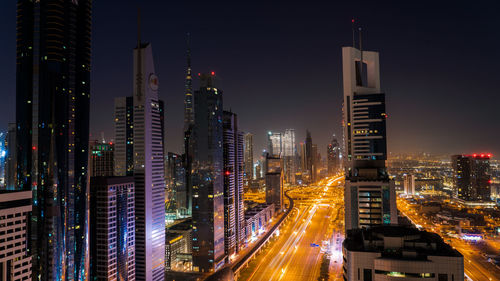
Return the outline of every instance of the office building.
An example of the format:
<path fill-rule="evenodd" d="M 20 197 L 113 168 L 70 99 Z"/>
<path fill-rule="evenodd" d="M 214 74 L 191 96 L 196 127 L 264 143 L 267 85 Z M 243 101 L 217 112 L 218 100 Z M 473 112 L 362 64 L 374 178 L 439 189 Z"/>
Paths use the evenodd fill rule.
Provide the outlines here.
<path fill-rule="evenodd" d="M 108 177 L 113 176 L 114 172 L 114 144 L 110 142 L 111 143 L 103 143 L 96 141 L 90 141 L 90 152 L 89 175 L 90 177 L 101 176 Z"/>
<path fill-rule="evenodd" d="M 33 257 L 33 275 L 42 280 L 84 280 L 88 271 L 88 193 L 87 172 L 89 153 L 89 113 L 91 53 L 91 14 L 92 1 L 49 0 L 43 1 L 17 0 L 16 95 L 17 188 L 21 190 L 33 190 L 33 203 L 31 217 L 29 248 Z"/>
<path fill-rule="evenodd" d="M 173 224 L 167 227 L 166 234 L 166 255 L 165 259 L 166 263 L 166 269 L 174 271 L 191 271 L 192 265 L 192 219 L 184 219 Z"/>
<path fill-rule="evenodd" d="M 91 280 L 116 280 L 131 281 L 136 280 L 135 263 L 135 211 L 134 188 L 134 177 L 92 177 L 90 181 L 90 215 L 93 221 L 90 225 L 90 249 L 89 253 L 91 266 L 89 275 Z"/>
<path fill-rule="evenodd" d="M 340 163 L 340 147 L 335 135 L 334 135 L 332 140 L 330 144 L 328 144 L 327 149 L 327 164 L 328 174 L 331 176 L 336 174 L 339 172 L 341 164 Z"/>
<path fill-rule="evenodd" d="M 8 123 L 8 129 L 5 144 L 6 153 L 5 158 L 5 189 L 10 190 L 16 190 L 17 160 L 16 137 L 16 123 Z"/>
<path fill-rule="evenodd" d="M 258 236 L 264 232 L 266 227 L 270 224 L 275 212 L 275 208 L 274 204 L 259 203 L 261 204 L 248 204 L 250 205 L 244 214 L 245 223 L 244 236 L 245 243 L 249 243 L 255 241 L 258 237 Z"/>
<path fill-rule="evenodd" d="M 134 111 L 133 96 L 128 97 L 121 97 L 115 98 L 114 105 L 114 121 L 115 137 L 114 160 L 114 176 L 133 176 L 134 160 L 133 154 L 134 140 L 134 129 L 133 123 Z"/>
<path fill-rule="evenodd" d="M 254 164 L 253 157 L 253 134 L 247 132 L 244 136 L 244 166 L 245 178 L 247 182 L 253 179 L 254 179 L 254 175 L 253 168 Z"/>
<path fill-rule="evenodd" d="M 193 233 L 193 267 L 195 271 L 204 272 L 215 272 L 224 265 L 225 256 L 224 243 L 224 182 L 223 171 L 224 167 L 223 146 L 223 110 L 222 91 L 215 86 L 215 72 L 210 74 L 200 74 L 200 89 L 194 92 L 195 112 L 195 122 L 189 140 L 192 153 L 192 168 L 191 181 L 193 198 L 192 205 Z"/>
<path fill-rule="evenodd" d="M 29 253 L 28 239 L 28 229 L 29 215 L 32 209 L 31 201 L 32 195 L 32 191 L 0 191 L 0 226 L 0 280 L 17 281 L 32 281 L 32 257 Z"/>
<path fill-rule="evenodd" d="M 296 144 L 295 131 L 294 129 L 286 129 L 283 135 L 283 164 L 284 180 L 288 183 L 295 183 L 295 175 L 297 171 L 297 166 L 296 162 L 297 156 Z"/>
<path fill-rule="evenodd" d="M 282 170 L 283 163 L 281 158 L 276 156 L 272 156 L 269 154 L 267 154 L 266 161 L 266 168 L 265 179 L 266 187 L 265 192 L 266 204 L 274 204 L 276 211 L 279 212 L 283 210 L 284 204 L 284 193 L 283 186 L 284 178 Z"/>
<path fill-rule="evenodd" d="M 378 226 L 367 229 L 358 229 L 349 231 L 347 238 L 343 243 L 343 280 L 350 281 L 409 280 L 460 281 L 464 281 L 464 260 L 461 254 L 443 241 L 441 237 L 437 234 L 401 226 Z"/>
<path fill-rule="evenodd" d="M 385 162 L 387 158 L 386 137 L 385 95 L 380 88 L 379 65 L 379 57 L 377 52 L 364 51 L 351 47 L 342 47 L 343 65 L 343 86 L 344 90 L 343 115 L 345 154 L 345 171 L 346 179 L 344 196 L 345 206 L 345 224 L 346 230 L 385 224 L 397 223 L 397 214 L 394 182 L 389 179 Z"/>
<path fill-rule="evenodd" d="M 189 197 L 186 186 L 186 173 L 184 165 L 184 156 L 170 152 L 167 155 L 167 172 L 166 176 L 167 188 L 170 194 L 169 197 L 172 201 L 169 209 L 176 210 L 178 216 L 183 217 L 187 216 L 189 208 L 188 203 L 190 202 Z"/>
<path fill-rule="evenodd" d="M 314 182 L 314 163 L 315 157 L 313 153 L 313 147 L 311 134 L 307 129 L 306 134 L 306 138 L 303 149 L 304 149 L 304 170 L 308 178 L 309 183 L 310 182 Z"/>
<path fill-rule="evenodd" d="M 223 111 L 223 143 L 224 165 L 224 201 L 225 245 L 225 254 L 228 259 L 239 251 L 243 243 L 244 219 L 243 187 L 244 165 L 243 132 L 239 131 L 238 126 L 238 119 L 235 113 Z"/>
<path fill-rule="evenodd" d="M 159 83 L 155 71 L 151 44 L 141 42 L 139 33 L 137 46 L 133 52 L 134 69 L 133 75 L 133 174 L 135 183 L 136 245 L 136 280 L 163 280 L 164 276 L 165 240 L 165 204 L 164 159 L 163 155 L 164 149 L 163 130 L 161 118 L 162 110 L 158 95 Z"/>
<path fill-rule="evenodd" d="M 318 179 L 318 171 L 320 170 L 321 164 L 321 158 L 319 154 L 317 144 L 312 144 L 311 149 L 311 164 L 312 162 L 311 176 L 312 182 L 316 182 Z"/>
<path fill-rule="evenodd" d="M 464 155 L 452 155 L 452 164 L 454 175 L 454 195 L 457 199 L 465 201 L 491 201 L 491 185 L 490 164 L 491 154 L 480 153 L 482 154 Z"/>
<path fill-rule="evenodd" d="M 415 175 L 411 174 L 404 174 L 403 178 L 404 192 L 409 195 L 415 195 Z"/>
<path fill-rule="evenodd" d="M 281 133 L 269 131 L 267 137 L 268 135 L 268 145 L 267 152 L 273 155 L 281 156 L 282 150 L 282 135 Z"/>

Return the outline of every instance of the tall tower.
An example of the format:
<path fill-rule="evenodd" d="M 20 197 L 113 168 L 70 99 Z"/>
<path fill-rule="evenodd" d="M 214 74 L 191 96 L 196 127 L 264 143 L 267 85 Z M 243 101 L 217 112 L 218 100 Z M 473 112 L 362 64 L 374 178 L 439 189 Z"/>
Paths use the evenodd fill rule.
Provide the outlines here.
<path fill-rule="evenodd" d="M 314 162 L 315 156 L 313 153 L 313 147 L 311 134 L 307 129 L 306 134 L 306 135 L 304 155 L 305 159 L 304 160 L 305 168 L 309 177 L 309 181 L 312 182 L 315 180 L 314 175 L 315 177 L 314 168 Z"/>
<path fill-rule="evenodd" d="M 142 43 L 138 35 L 138 44 L 133 53 L 134 64 L 133 77 L 133 106 L 134 110 L 133 127 L 133 138 L 134 166 L 133 171 L 135 183 L 136 219 L 136 280 L 164 280 L 165 234 L 164 178 L 163 137 L 161 122 L 161 109 L 158 97 L 158 78 L 155 73 L 151 43 Z"/>
<path fill-rule="evenodd" d="M 243 156 L 243 132 L 238 130 L 238 122 L 237 115 L 231 112 L 224 111 L 223 121 L 224 137 L 223 145 L 224 151 L 224 199 L 225 221 L 225 254 L 228 258 L 232 255 L 238 252 L 244 241 L 244 228 L 245 224 L 244 219 L 243 184 L 244 167 Z"/>
<path fill-rule="evenodd" d="M 286 129 L 283 135 L 283 151 L 282 155 L 283 161 L 283 168 L 285 181 L 288 183 L 295 183 L 296 163 L 296 146 L 295 129 Z"/>
<path fill-rule="evenodd" d="M 387 158 L 386 139 L 386 129 L 385 94 L 381 92 L 379 74 L 379 57 L 377 52 L 367 51 L 361 51 L 353 47 L 342 47 L 343 61 L 343 86 L 344 90 L 343 117 L 346 159 L 345 172 L 346 176 L 345 191 L 345 226 L 347 230 L 385 224 L 397 223 L 397 215 L 394 184 L 389 178 L 385 163 Z"/>
<path fill-rule="evenodd" d="M 210 74 L 202 74 L 200 78 L 201 85 L 199 90 L 195 92 L 195 121 L 192 133 L 189 137 L 193 155 L 191 172 L 192 197 L 193 239 L 193 265 L 195 270 L 202 272 L 214 272 L 223 266 L 225 258 L 224 241 L 225 230 L 224 225 L 224 183 L 223 170 L 224 166 L 223 153 L 223 108 L 222 91 L 215 86 L 215 72 Z"/>
<path fill-rule="evenodd" d="M 184 111 L 184 131 L 187 131 L 194 122 L 193 98 L 192 83 L 191 55 L 190 42 L 190 35 L 188 32 L 187 37 L 187 49 L 186 53 L 187 59 L 187 63 L 185 83 L 185 90 Z"/>
<path fill-rule="evenodd" d="M 33 256 L 33 276 L 39 280 L 84 280 L 88 271 L 88 180 L 87 169 L 88 165 L 91 46 L 91 0 L 49 0 L 43 1 L 17 0 L 16 112 L 17 170 L 16 188 L 33 191 L 32 201 L 33 205 L 28 227 L 30 240 L 28 248 Z"/>
<path fill-rule="evenodd" d="M 253 149 L 253 134 L 247 132 L 244 136 L 244 169 L 246 180 L 249 181 L 253 179 Z"/>
<path fill-rule="evenodd" d="M 335 175 L 339 170 L 340 166 L 340 147 L 336 137 L 334 135 L 332 140 L 330 144 L 328 144 L 327 149 L 327 163 L 328 173 L 331 177 L 331 175 Z"/>

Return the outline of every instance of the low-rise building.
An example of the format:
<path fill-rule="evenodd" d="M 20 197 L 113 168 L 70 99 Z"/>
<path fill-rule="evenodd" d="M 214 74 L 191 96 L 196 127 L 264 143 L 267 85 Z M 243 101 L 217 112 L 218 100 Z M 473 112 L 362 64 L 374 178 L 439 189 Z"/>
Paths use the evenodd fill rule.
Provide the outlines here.
<path fill-rule="evenodd" d="M 260 203 L 262 204 L 257 204 L 250 208 L 245 211 L 245 232 L 244 230 L 245 238 L 245 244 L 253 240 L 251 239 L 256 239 L 260 232 L 263 232 L 270 222 L 275 212 L 275 208 L 274 204 L 268 204 Z"/>
<path fill-rule="evenodd" d="M 356 280 L 365 281 L 393 280 L 395 276 L 399 280 L 417 280 L 424 279 L 430 281 L 464 281 L 464 269 L 463 256 L 456 250 L 444 242 L 439 235 L 409 227 L 399 226 L 378 226 L 367 229 L 357 229 L 349 231 L 347 238 L 343 243 L 343 276 L 346 281 Z"/>
<path fill-rule="evenodd" d="M 166 232 L 165 266 L 167 270 L 178 271 L 187 271 L 191 270 L 192 260 L 192 219 L 185 219 L 167 227 Z"/>

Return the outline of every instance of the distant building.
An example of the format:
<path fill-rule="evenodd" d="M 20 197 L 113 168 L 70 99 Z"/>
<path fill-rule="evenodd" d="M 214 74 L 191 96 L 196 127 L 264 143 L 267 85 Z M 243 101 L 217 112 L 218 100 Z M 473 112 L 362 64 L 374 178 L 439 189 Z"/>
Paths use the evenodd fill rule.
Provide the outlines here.
<path fill-rule="evenodd" d="M 253 179 L 254 179 L 253 164 L 254 166 L 253 157 L 253 134 L 247 132 L 244 136 L 244 166 L 245 178 L 247 182 Z"/>
<path fill-rule="evenodd" d="M 371 51 L 364 51 L 351 47 L 342 47 L 344 85 L 343 120 L 345 150 L 345 173 L 346 177 L 344 198 L 345 204 L 345 230 L 397 223 L 396 196 L 394 182 L 389 179 L 385 162 L 387 158 L 386 131 L 385 95 L 380 88 L 379 53 Z"/>
<path fill-rule="evenodd" d="M 411 195 L 415 195 L 415 176 L 412 174 L 405 174 L 403 178 L 404 192 L 407 194 Z"/>
<path fill-rule="evenodd" d="M 266 169 L 265 180 L 266 186 L 265 195 L 267 204 L 274 204 L 276 211 L 280 212 L 284 206 L 284 198 L 283 181 L 284 181 L 282 169 L 282 159 L 276 156 L 272 156 L 268 154 L 266 161 Z"/>
<path fill-rule="evenodd" d="M 167 163 L 166 176 L 167 189 L 169 205 L 166 208 L 170 210 L 175 211 L 182 217 L 188 215 L 189 208 L 188 203 L 190 202 L 189 197 L 186 186 L 186 173 L 184 163 L 184 156 L 170 152 L 167 152 L 166 163 Z"/>
<path fill-rule="evenodd" d="M 270 155 L 277 156 L 281 156 L 282 152 L 283 145 L 282 141 L 282 134 L 278 132 L 274 132 L 270 131 L 268 133 L 268 147 L 267 151 Z"/>
<path fill-rule="evenodd" d="M 204 74 L 200 76 L 200 89 L 194 92 L 194 116 L 195 120 L 193 129 L 190 138 L 190 145 L 192 153 L 192 169 L 191 180 L 193 197 L 192 208 L 193 230 L 193 270 L 201 272 L 215 272 L 225 264 L 224 223 L 224 180 L 223 171 L 224 167 L 223 146 L 223 108 L 222 91 L 215 86 L 215 72 L 211 74 Z"/>
<path fill-rule="evenodd" d="M 350 281 L 409 280 L 464 281 L 464 262 L 463 257 L 459 252 L 448 245 L 436 234 L 418 230 L 414 228 L 399 226 L 378 226 L 367 229 L 358 229 L 349 231 L 347 238 L 343 243 L 343 254 L 344 258 L 343 269 L 343 280 Z"/>
<path fill-rule="evenodd" d="M 6 151 L 5 162 L 5 186 L 7 190 L 16 190 L 17 164 L 17 160 L 16 137 L 16 123 L 8 123 L 8 130 L 6 139 L 5 144 Z"/>
<path fill-rule="evenodd" d="M 32 191 L 0 191 L 0 226 L 0 280 L 19 281 L 32 280 L 32 257 L 28 252 L 29 249 L 28 232 L 29 215 L 32 210 L 31 200 L 32 196 Z"/>
<path fill-rule="evenodd" d="M 339 144 L 337 140 L 334 136 L 330 144 L 328 144 L 327 149 L 327 165 L 328 173 L 330 176 L 335 174 L 339 172 L 340 166 L 340 148 Z"/>
<path fill-rule="evenodd" d="M 491 154 L 474 154 L 472 155 L 452 155 L 452 164 L 454 175 L 454 196 L 460 200 L 467 201 L 491 201 L 491 186 L 490 164 Z"/>
<path fill-rule="evenodd" d="M 114 147 L 113 143 L 101 143 L 97 141 L 91 141 L 89 147 L 90 147 L 90 151 L 89 176 L 91 177 L 100 176 L 109 177 L 113 176 L 114 172 Z"/>
<path fill-rule="evenodd" d="M 134 177 L 92 177 L 90 189 L 90 216 L 94 221 L 89 224 L 90 230 L 90 249 L 89 254 L 91 267 L 89 276 L 91 280 L 118 280 L 131 281 L 136 280 L 135 261 L 135 214 Z"/>
<path fill-rule="evenodd" d="M 286 129 L 283 135 L 283 151 L 282 155 L 283 161 L 283 166 L 284 178 L 287 183 L 295 183 L 295 174 L 297 171 L 297 155 L 296 144 L 295 129 Z"/>
<path fill-rule="evenodd" d="M 309 182 L 314 182 L 314 166 L 315 156 L 313 151 L 313 147 L 311 134 L 307 129 L 306 134 L 306 138 L 305 143 L 303 149 L 304 149 L 303 154 L 304 152 L 303 158 L 304 156 L 304 169 L 303 174 L 304 172 L 308 175 L 309 179 Z"/>
<path fill-rule="evenodd" d="M 224 204 L 225 254 L 228 258 L 232 255 L 238 252 L 243 244 L 244 216 L 243 183 L 244 172 L 243 132 L 239 131 L 237 115 L 231 112 L 223 111 L 223 137 L 224 159 Z"/>

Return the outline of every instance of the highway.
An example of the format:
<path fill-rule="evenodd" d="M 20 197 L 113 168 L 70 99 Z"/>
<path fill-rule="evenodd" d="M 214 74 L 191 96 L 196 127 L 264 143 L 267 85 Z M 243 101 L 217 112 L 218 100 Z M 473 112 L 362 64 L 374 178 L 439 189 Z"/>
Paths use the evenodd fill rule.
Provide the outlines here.
<path fill-rule="evenodd" d="M 248 268 L 242 270 L 239 280 L 318 280 L 320 273 L 324 252 L 333 249 L 331 264 L 330 268 L 337 271 L 341 271 L 341 245 L 342 241 L 339 229 L 343 218 L 342 188 L 338 185 L 342 177 L 331 179 L 321 182 L 316 186 L 311 186 L 290 190 L 288 194 L 293 198 L 296 206 L 290 215 L 295 218 L 282 228 L 280 235 L 276 238 L 249 264 Z M 335 277 L 339 272 L 331 272 Z"/>
<path fill-rule="evenodd" d="M 461 253 L 464 257 L 464 270 L 466 275 L 474 281 L 500 281 L 500 270 L 490 263 L 482 256 L 480 251 L 476 248 L 474 244 L 466 242 L 460 239 L 451 237 L 443 237 L 444 240 Z M 426 220 L 415 211 L 404 199 L 398 198 L 397 202 L 399 211 L 408 218 L 415 224 L 419 225 L 426 231 L 440 233 L 441 226 Z"/>

